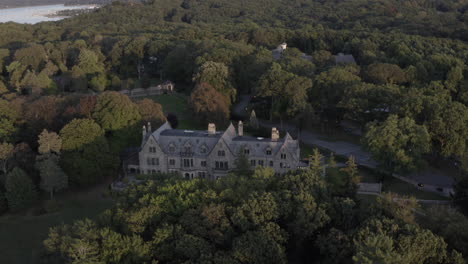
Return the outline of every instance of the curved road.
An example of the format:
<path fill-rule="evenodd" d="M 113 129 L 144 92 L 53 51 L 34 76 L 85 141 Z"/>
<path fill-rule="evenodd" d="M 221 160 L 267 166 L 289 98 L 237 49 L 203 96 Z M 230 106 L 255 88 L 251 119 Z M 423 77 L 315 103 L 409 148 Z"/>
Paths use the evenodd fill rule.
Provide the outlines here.
<path fill-rule="evenodd" d="M 319 134 L 308 130 L 302 130 L 300 133 L 300 141 L 309 146 L 317 146 L 321 148 L 327 149 L 339 155 L 348 156 L 354 155 L 356 161 L 359 165 L 374 169 L 378 167 L 378 162 L 373 159 L 370 153 L 363 149 L 362 146 L 348 142 L 340 141 L 324 141 Z M 438 192 L 436 189 L 440 187 L 444 188 L 448 194 L 452 189 L 455 180 L 445 172 L 433 168 L 413 173 L 409 175 L 405 175 L 406 181 L 413 184 L 424 183 L 424 190 Z M 239 116 L 249 117 L 249 113 L 246 113 L 246 109 L 250 102 L 252 97 L 248 95 L 241 95 L 237 103 L 233 108 L 234 113 Z M 293 124 L 283 123 L 282 128 L 287 130 L 292 136 L 297 136 L 297 129 Z M 259 119 L 259 124 L 263 127 L 269 128 L 274 127 L 282 127 L 279 125 L 281 124 Z"/>

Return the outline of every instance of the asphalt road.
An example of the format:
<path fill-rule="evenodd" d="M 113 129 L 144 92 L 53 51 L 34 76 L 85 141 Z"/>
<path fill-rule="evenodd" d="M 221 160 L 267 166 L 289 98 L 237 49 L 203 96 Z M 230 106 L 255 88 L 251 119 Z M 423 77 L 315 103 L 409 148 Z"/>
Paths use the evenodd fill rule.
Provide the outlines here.
<path fill-rule="evenodd" d="M 371 154 L 365 150 L 359 145 L 353 143 L 341 141 L 329 141 L 323 140 L 323 136 L 311 131 L 304 130 L 300 132 L 300 141 L 305 144 L 311 146 L 317 146 L 321 148 L 327 149 L 339 155 L 346 156 L 354 156 L 357 164 L 374 169 L 380 164 L 372 158 Z M 439 187 L 451 189 L 455 182 L 453 178 L 446 172 L 432 168 L 430 168 L 407 175 L 403 175 L 403 177 L 408 179 L 414 183 L 422 183 L 428 191 L 433 191 Z M 288 131 L 293 137 L 297 137 L 297 129 L 294 125 L 283 122 L 282 126 L 278 123 L 263 120 L 259 120 L 260 125 L 267 128 L 276 127 L 280 129 Z M 249 117 L 249 113 L 245 111 L 251 100 L 251 96 L 245 95 L 241 95 L 238 103 L 234 106 L 233 110 L 236 115 Z"/>

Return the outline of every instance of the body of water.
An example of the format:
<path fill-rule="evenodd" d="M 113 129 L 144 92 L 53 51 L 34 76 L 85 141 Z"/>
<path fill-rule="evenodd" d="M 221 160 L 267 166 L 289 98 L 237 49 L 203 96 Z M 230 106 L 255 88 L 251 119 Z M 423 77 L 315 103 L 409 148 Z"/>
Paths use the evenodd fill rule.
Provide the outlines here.
<path fill-rule="evenodd" d="M 0 23 L 9 22 L 24 23 L 29 24 L 33 24 L 45 21 L 56 21 L 62 19 L 66 17 L 47 17 L 48 15 L 52 15 L 59 11 L 65 10 L 80 9 L 89 9 L 96 8 L 96 5 L 88 5 L 70 6 L 66 6 L 62 4 L 58 5 L 35 6 L 14 8 L 0 9 Z"/>

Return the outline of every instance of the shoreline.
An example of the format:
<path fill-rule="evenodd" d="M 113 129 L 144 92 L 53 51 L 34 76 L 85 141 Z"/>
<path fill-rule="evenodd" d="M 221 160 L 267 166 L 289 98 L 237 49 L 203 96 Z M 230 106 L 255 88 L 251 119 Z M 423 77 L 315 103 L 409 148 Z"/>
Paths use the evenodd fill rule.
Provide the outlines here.
<path fill-rule="evenodd" d="M 60 3 L 56 3 L 54 4 L 30 4 L 26 5 L 10 6 L 4 6 L 0 5 L 0 10 L 9 9 L 13 9 L 31 7 L 39 7 L 52 6 L 63 5 L 64 7 L 77 6 L 94 6 L 95 8 L 100 6 L 100 5 L 95 3 L 93 4 L 70 4 Z"/>

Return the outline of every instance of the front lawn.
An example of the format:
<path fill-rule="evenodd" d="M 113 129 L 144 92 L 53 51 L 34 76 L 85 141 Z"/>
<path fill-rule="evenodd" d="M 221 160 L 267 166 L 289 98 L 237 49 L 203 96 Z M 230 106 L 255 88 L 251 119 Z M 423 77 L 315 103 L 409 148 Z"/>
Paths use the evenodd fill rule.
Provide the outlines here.
<path fill-rule="evenodd" d="M 0 217 L 0 263 L 11 264 L 38 263 L 42 248 L 42 243 L 47 237 L 49 228 L 65 223 L 67 224 L 79 219 L 90 218 L 94 218 L 107 209 L 111 207 L 115 203 L 109 198 L 102 198 L 102 192 L 107 186 L 103 186 L 99 191 L 95 191 L 83 193 L 69 193 L 57 197 L 57 201 L 61 204 L 58 212 L 52 213 L 48 213 L 36 216 L 32 212 L 38 209 L 32 209 L 22 214 L 8 214 Z"/>

